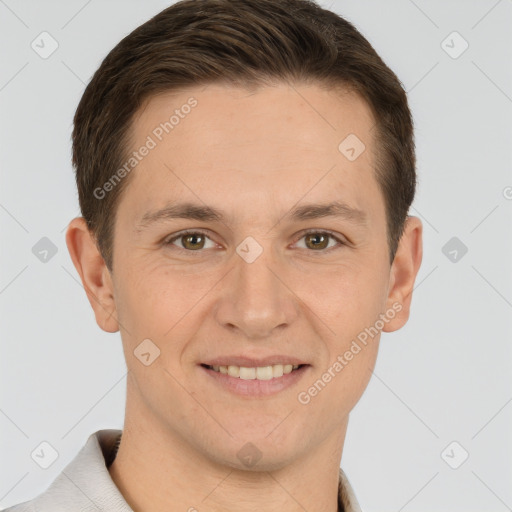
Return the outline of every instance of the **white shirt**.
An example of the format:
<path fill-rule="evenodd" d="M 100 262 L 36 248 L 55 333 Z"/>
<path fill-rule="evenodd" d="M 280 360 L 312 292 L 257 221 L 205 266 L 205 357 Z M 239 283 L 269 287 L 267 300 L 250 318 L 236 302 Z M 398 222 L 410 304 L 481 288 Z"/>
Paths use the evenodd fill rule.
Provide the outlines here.
<path fill-rule="evenodd" d="M 86 443 L 75 457 L 45 491 L 31 500 L 27 501 L 4 510 L 6 512 L 133 512 L 110 476 L 108 468 L 115 458 L 121 437 L 122 431 L 114 429 L 104 429 L 90 435 Z M 338 512 L 361 512 L 358 502 L 345 474 L 340 467 L 340 476 L 338 492 Z"/>

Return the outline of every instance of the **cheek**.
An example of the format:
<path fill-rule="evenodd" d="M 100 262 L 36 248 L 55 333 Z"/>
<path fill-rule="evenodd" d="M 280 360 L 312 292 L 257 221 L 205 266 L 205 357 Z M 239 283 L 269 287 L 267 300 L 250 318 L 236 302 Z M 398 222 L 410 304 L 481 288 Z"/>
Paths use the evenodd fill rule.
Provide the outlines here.
<path fill-rule="evenodd" d="M 130 270 L 121 277 L 120 293 L 122 312 L 128 321 L 134 321 L 154 324 L 154 320 L 160 316 L 163 311 L 169 311 L 169 307 L 183 295 L 184 289 L 180 286 L 180 282 L 170 271 L 159 268 L 154 268 L 130 266 Z"/>
<path fill-rule="evenodd" d="M 339 412 L 347 412 L 357 403 L 368 384 L 376 361 L 381 333 L 379 318 L 385 309 L 387 294 L 387 269 L 382 263 L 380 269 L 376 264 L 372 266 L 367 266 L 351 269 L 353 271 L 343 276 L 336 282 L 337 292 L 330 294 L 328 300 L 337 305 L 335 309 L 331 308 L 330 312 L 333 329 L 336 334 L 330 338 L 332 342 L 329 347 L 329 361 L 331 366 L 336 360 L 339 364 L 331 369 L 330 374 L 337 375 L 332 380 L 331 392 L 346 397 L 339 405 L 345 410 Z"/>
<path fill-rule="evenodd" d="M 208 291 L 212 289 L 218 278 L 213 273 L 201 272 L 199 277 L 197 273 L 184 272 L 179 266 L 161 265 L 143 268 L 131 266 L 129 272 L 124 273 L 119 279 L 120 284 L 117 289 L 116 304 L 119 322 L 125 327 L 123 336 L 131 347 L 148 338 L 153 340 L 164 351 L 172 338 L 173 342 L 186 337 L 191 334 L 183 331 L 195 326 L 197 322 L 193 320 L 201 308 L 195 308 Z"/>
<path fill-rule="evenodd" d="M 322 263 L 293 265 L 287 268 L 282 268 L 284 281 L 290 286 L 289 300 L 304 302 L 303 312 L 316 324 L 323 322 L 327 328 L 323 336 L 340 338 L 345 340 L 375 320 L 385 302 L 385 268 L 379 268 L 373 251 L 369 250 L 362 254 L 347 255 L 346 262 L 333 264 Z M 137 340 L 153 337 L 162 341 L 182 330 L 199 311 L 194 309 L 216 284 L 227 269 L 220 266 L 191 270 L 189 265 L 172 265 L 161 261 L 150 266 L 131 261 L 118 275 L 116 290 L 116 303 L 118 319 Z"/>
<path fill-rule="evenodd" d="M 323 294 L 315 294 L 313 301 L 315 306 L 311 307 L 322 321 L 323 337 L 328 356 L 323 368 L 318 369 L 320 374 L 327 372 L 326 380 L 332 379 L 329 385 L 331 392 L 347 398 L 339 403 L 341 408 L 352 407 L 360 397 L 369 382 L 377 355 L 381 329 L 376 328 L 376 323 L 385 309 L 387 293 L 386 269 L 384 265 L 379 268 L 360 264 L 338 269 L 331 273 L 323 288 Z"/>
<path fill-rule="evenodd" d="M 319 389 L 316 397 L 312 398 L 312 402 L 316 400 L 326 417 L 343 417 L 349 413 L 359 401 L 370 381 L 375 364 L 379 341 L 377 337 L 365 346 L 359 343 L 358 352 L 354 354 L 348 347 L 344 347 L 352 354 L 350 360 L 347 359 L 347 351 L 343 350 L 335 354 L 336 358 L 340 356 L 344 364 L 332 365 L 324 370 L 324 375 L 314 381 L 313 385 Z M 323 385 L 319 385 L 320 381 L 329 381 Z M 337 411 L 333 416 L 333 409 Z"/>
<path fill-rule="evenodd" d="M 303 276 L 296 283 L 300 290 L 297 294 L 332 330 L 331 334 L 345 339 L 349 336 L 357 334 L 357 331 L 373 323 L 385 305 L 387 294 L 387 272 L 385 268 L 378 268 L 375 263 L 371 265 L 355 261 L 351 264 L 332 265 L 310 276 Z"/>

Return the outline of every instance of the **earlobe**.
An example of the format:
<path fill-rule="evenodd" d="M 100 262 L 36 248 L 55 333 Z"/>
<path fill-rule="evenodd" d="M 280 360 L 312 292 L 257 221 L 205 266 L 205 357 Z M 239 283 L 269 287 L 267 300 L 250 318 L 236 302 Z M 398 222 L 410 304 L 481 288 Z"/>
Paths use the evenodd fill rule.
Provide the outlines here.
<path fill-rule="evenodd" d="M 382 331 L 389 332 L 397 330 L 404 326 L 409 317 L 410 307 L 415 280 L 421 264 L 422 258 L 422 224 L 419 218 L 409 216 L 406 221 L 403 233 L 391 267 L 390 284 L 386 308 L 393 309 L 396 313 L 393 319 L 388 322 Z"/>
<path fill-rule="evenodd" d="M 107 332 L 115 333 L 119 330 L 112 280 L 110 274 L 83 217 L 76 217 L 69 223 L 66 235 L 66 243 L 73 263 L 80 277 L 88 299 L 94 312 L 96 320 L 100 328 Z"/>

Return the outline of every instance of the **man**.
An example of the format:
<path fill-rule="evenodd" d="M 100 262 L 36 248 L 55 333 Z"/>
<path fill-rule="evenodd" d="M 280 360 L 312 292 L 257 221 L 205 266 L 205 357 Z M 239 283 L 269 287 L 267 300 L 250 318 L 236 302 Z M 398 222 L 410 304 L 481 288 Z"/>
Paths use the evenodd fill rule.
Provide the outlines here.
<path fill-rule="evenodd" d="M 85 91 L 74 118 L 73 153 L 82 216 L 71 221 L 65 240 L 101 329 L 121 334 L 128 372 L 124 431 L 102 430 L 92 434 L 83 449 L 45 493 L 9 511 L 100 510 L 133 511 L 360 511 L 354 492 L 340 466 L 349 414 L 368 385 L 377 356 L 380 333 L 400 329 L 408 319 L 414 281 L 422 259 L 421 221 L 407 214 L 414 197 L 416 179 L 412 120 L 401 83 L 351 23 L 305 0 L 186 0 L 169 7 L 124 38 L 106 57 Z"/>

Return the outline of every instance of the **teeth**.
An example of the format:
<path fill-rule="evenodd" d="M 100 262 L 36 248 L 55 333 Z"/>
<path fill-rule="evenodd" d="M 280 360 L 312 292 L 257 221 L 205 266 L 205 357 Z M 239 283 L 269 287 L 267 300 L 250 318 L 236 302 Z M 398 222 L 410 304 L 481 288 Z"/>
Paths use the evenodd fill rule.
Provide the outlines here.
<path fill-rule="evenodd" d="M 240 377 L 240 367 L 234 366 L 235 365 L 231 365 L 227 367 L 227 372 L 229 376 L 236 377 Z"/>
<path fill-rule="evenodd" d="M 260 367 L 241 367 L 233 365 L 225 366 L 215 366 L 209 367 L 217 372 L 245 380 L 251 380 L 255 379 L 260 380 L 268 380 L 288 374 L 299 367 L 299 365 L 293 365 L 289 364 L 283 365 L 279 364 L 275 365 Z"/>

